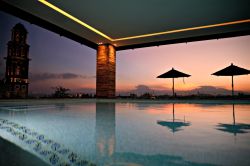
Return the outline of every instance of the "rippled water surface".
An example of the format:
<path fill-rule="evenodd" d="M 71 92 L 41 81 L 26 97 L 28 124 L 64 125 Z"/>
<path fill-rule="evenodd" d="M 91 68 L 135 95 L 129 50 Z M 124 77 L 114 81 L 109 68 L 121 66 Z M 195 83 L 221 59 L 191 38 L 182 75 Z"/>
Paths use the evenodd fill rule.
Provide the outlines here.
<path fill-rule="evenodd" d="M 0 102 L 0 137 L 14 144 L 37 157 L 46 163 L 52 165 L 137 165 L 159 166 L 170 165 L 202 165 L 200 166 L 227 165 L 231 166 L 240 165 L 250 166 L 250 104 L 210 104 L 166 103 L 144 102 L 97 102 L 93 101 L 89 102 L 55 102 L 41 103 L 34 101 L 35 102 L 23 103 Z"/>

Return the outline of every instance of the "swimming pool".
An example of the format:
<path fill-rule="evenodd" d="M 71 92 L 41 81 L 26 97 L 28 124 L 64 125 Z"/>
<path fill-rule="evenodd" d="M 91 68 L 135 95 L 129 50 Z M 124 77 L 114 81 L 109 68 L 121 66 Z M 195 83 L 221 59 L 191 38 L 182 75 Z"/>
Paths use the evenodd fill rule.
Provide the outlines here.
<path fill-rule="evenodd" d="M 146 101 L 134 100 L 130 101 L 122 100 L 30 100 L 26 101 L 0 101 L 0 138 L 4 139 L 34 156 L 38 158 L 47 165 L 128 165 L 132 166 L 143 165 L 149 166 L 180 165 L 199 165 L 203 166 L 224 165 L 250 165 L 250 105 L 248 101 L 241 104 L 222 104 L 226 102 L 183 102 L 174 103 L 163 101 Z M 12 161 L 2 161 L 2 165 L 14 162 L 15 154 Z"/>

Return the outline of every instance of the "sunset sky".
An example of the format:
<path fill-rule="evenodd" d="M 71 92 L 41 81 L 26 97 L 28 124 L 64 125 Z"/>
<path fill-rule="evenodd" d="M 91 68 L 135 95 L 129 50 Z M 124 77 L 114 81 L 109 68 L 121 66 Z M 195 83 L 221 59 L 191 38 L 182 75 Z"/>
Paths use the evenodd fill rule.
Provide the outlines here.
<path fill-rule="evenodd" d="M 139 85 L 145 85 L 155 90 L 172 89 L 172 80 L 166 79 L 156 79 L 157 76 L 169 70 L 173 67 L 192 76 L 185 79 L 185 85 L 182 78 L 177 79 L 175 86 L 177 90 L 189 90 L 197 88 L 201 86 L 214 86 L 229 89 L 231 89 L 231 77 L 220 77 L 212 76 L 211 74 L 233 63 L 238 66 L 245 68 L 250 69 L 250 36 L 232 38 L 188 43 L 167 45 L 158 47 L 151 47 L 131 50 L 117 51 L 116 78 L 116 85 L 117 91 L 126 91 L 134 89 Z M 1 22 L 0 31 L 0 78 L 4 78 L 5 66 L 5 62 L 3 58 L 7 55 L 7 43 L 10 39 L 11 29 L 16 23 L 21 22 L 29 32 L 28 37 L 28 43 L 30 46 L 30 53 L 29 55 L 32 60 L 30 63 L 30 93 L 50 93 L 53 87 L 59 85 L 66 87 L 74 91 L 91 90 L 95 90 L 96 60 L 96 51 L 78 43 L 54 33 L 4 13 L 0 11 L 0 18 Z M 235 89 L 250 92 L 250 75 L 235 77 Z"/>

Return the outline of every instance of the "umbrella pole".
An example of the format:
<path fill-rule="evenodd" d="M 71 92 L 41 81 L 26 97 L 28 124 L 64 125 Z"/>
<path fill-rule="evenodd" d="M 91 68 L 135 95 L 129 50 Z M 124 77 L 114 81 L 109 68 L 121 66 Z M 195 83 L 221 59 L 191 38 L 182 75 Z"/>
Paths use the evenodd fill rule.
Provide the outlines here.
<path fill-rule="evenodd" d="M 233 105 L 233 123 L 235 126 L 235 114 L 234 107 L 234 103 Z"/>
<path fill-rule="evenodd" d="M 232 76 L 232 97 L 234 97 L 234 87 L 233 78 L 233 74 Z"/>
<path fill-rule="evenodd" d="M 172 88 L 173 92 L 173 97 L 175 97 L 174 90 L 174 77 L 173 79 L 173 84 Z"/>
<path fill-rule="evenodd" d="M 173 122 L 175 121 L 175 117 L 174 106 L 174 102 L 173 104 Z"/>

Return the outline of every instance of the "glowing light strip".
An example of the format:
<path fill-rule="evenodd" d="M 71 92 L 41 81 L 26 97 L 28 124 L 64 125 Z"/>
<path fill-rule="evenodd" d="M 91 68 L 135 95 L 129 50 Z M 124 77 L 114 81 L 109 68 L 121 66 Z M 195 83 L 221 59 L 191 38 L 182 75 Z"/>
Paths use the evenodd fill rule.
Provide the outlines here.
<path fill-rule="evenodd" d="M 113 39 L 103 33 L 91 26 L 87 24 L 75 17 L 59 8 L 45 0 L 38 0 L 38 1 L 51 8 L 65 16 L 79 24 L 98 34 L 102 36 L 107 39 L 111 40 L 112 41 Z"/>
<path fill-rule="evenodd" d="M 199 26 L 195 27 L 172 30 L 160 32 L 148 34 L 133 36 L 121 38 L 114 39 L 110 37 L 102 32 L 87 24 L 75 17 L 59 8 L 54 5 L 50 3 L 46 0 L 38 0 L 38 1 L 47 6 L 58 12 L 63 15 L 81 25 L 92 31 L 109 40 L 113 42 L 115 41 L 119 41 L 126 40 L 142 38 L 146 37 L 150 37 L 160 35 L 170 34 L 175 33 L 188 31 L 204 29 L 217 27 L 231 25 L 245 23 L 250 23 L 250 19 L 241 20 L 229 22 L 214 24 L 207 25 L 203 26 Z"/>
<path fill-rule="evenodd" d="M 132 39 L 148 37 L 160 35 L 175 33 L 187 31 L 189 31 L 203 29 L 211 28 L 216 27 L 231 25 L 235 24 L 246 23 L 250 22 L 250 19 L 246 19 L 248 20 L 242 20 L 230 22 L 228 22 L 216 24 L 207 25 L 203 26 L 199 26 L 195 27 L 187 28 L 180 29 L 167 31 L 155 33 L 141 35 L 128 37 L 120 38 L 114 40 L 116 41 L 127 40 Z"/>

